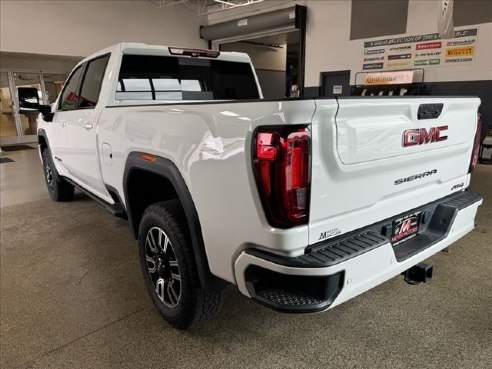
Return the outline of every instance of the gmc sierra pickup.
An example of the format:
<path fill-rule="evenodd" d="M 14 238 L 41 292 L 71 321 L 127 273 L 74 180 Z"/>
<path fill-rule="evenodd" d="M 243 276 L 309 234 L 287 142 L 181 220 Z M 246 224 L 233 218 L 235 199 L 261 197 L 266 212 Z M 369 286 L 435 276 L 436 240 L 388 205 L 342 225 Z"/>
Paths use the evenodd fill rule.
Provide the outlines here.
<path fill-rule="evenodd" d="M 483 198 L 467 189 L 477 158 L 479 133 L 477 115 L 480 99 L 473 97 L 379 97 L 264 100 L 250 59 L 246 54 L 123 43 L 98 52 L 80 62 L 72 72 L 55 104 L 39 106 L 39 147 L 50 197 L 57 202 L 71 200 L 75 186 L 108 208 L 113 214 L 127 219 L 139 245 L 140 260 L 146 287 L 159 313 L 174 326 L 183 330 L 218 312 L 227 282 L 236 285 L 241 293 L 259 303 L 282 312 L 299 313 L 326 311 L 402 273 L 411 285 L 431 278 L 432 267 L 422 262 L 473 230 L 475 214 Z"/>

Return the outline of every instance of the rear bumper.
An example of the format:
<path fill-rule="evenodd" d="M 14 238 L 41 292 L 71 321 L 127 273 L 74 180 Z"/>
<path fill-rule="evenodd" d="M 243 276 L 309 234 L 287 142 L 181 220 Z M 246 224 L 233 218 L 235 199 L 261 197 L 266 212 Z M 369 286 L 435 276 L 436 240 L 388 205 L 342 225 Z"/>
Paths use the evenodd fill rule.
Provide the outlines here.
<path fill-rule="evenodd" d="M 306 254 L 293 258 L 279 256 L 254 248 L 243 251 L 236 260 L 235 265 L 236 282 L 241 292 L 262 304 L 283 312 L 298 313 L 322 311 L 338 305 L 368 290 L 401 273 L 447 247 L 472 230 L 478 206 L 482 204 L 482 196 L 470 191 L 463 191 L 410 211 L 421 211 L 427 215 L 417 236 L 395 247 L 389 241 L 388 227 L 395 217 L 308 248 Z"/>

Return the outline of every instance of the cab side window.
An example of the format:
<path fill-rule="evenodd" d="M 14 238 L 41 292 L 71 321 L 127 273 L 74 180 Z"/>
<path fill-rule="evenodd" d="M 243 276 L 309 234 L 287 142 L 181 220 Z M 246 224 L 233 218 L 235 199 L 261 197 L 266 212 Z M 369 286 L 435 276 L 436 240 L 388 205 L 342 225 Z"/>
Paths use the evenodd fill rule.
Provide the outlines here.
<path fill-rule="evenodd" d="M 59 110 L 72 110 L 77 109 L 78 105 L 79 97 L 79 84 L 83 70 L 83 64 L 75 70 L 69 78 L 65 85 L 59 104 Z"/>
<path fill-rule="evenodd" d="M 105 55 L 89 62 L 84 76 L 80 95 L 79 108 L 92 108 L 96 106 L 98 101 L 101 88 L 104 77 L 107 64 L 109 60 L 109 55 Z"/>

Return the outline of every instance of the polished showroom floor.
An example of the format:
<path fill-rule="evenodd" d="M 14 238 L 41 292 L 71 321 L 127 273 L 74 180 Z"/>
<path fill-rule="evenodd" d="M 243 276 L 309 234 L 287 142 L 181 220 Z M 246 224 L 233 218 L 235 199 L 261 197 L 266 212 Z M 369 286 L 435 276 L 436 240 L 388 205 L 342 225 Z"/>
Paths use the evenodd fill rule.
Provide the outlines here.
<path fill-rule="evenodd" d="M 185 332 L 173 330 L 158 316 L 145 292 L 138 264 L 136 244 L 125 221 L 114 217 L 93 201 L 79 193 L 72 203 L 56 203 L 49 200 L 44 187 L 41 168 L 36 150 L 2 153 L 16 162 L 0 164 L 1 180 L 0 296 L 1 300 L 1 368 L 308 368 L 492 368 L 492 358 L 492 166 L 479 165 L 474 175 L 472 187 L 484 194 L 485 201 L 479 212 L 476 229 L 452 247 L 449 253 L 440 253 L 432 258 L 435 276 L 429 285 L 408 286 L 398 277 L 324 314 L 304 315 L 283 315 L 264 308 L 242 296 L 232 287 L 228 289 L 228 299 L 220 316 L 196 330 Z"/>

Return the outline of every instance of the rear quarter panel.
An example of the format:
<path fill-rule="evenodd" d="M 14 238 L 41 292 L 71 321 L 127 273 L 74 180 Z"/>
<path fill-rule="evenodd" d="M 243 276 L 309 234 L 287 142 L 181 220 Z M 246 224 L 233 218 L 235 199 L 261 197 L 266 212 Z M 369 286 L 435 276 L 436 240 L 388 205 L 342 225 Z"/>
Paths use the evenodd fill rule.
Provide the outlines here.
<path fill-rule="evenodd" d="M 234 257 L 250 244 L 263 245 L 284 254 L 301 253 L 308 244 L 308 226 L 303 226 L 288 230 L 278 230 L 269 226 L 264 216 L 253 177 L 251 158 L 252 133 L 256 127 L 264 125 L 303 124 L 310 123 L 315 109 L 314 100 L 278 101 L 168 105 L 105 108 L 98 125 L 99 145 L 106 143 L 112 145 L 113 161 L 111 165 L 101 159 L 103 178 L 105 183 L 114 187 L 123 196 L 123 176 L 126 159 L 131 152 L 139 151 L 154 154 L 170 160 L 177 166 L 191 194 L 198 214 L 211 272 L 227 281 L 234 282 L 233 267 Z"/>

